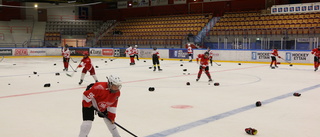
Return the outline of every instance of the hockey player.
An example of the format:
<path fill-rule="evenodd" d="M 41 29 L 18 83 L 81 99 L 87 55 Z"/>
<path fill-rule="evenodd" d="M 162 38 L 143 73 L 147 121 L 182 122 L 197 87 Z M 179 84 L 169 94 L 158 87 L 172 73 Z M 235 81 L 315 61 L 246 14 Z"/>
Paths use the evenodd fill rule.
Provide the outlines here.
<path fill-rule="evenodd" d="M 212 63 L 213 59 L 212 61 L 213 55 L 213 51 L 209 49 L 211 48 L 208 47 L 206 52 L 210 53 L 209 54 L 210 65 L 212 66 Z"/>
<path fill-rule="evenodd" d="M 120 97 L 120 91 L 122 84 L 120 78 L 116 76 L 110 75 L 108 78 L 107 76 L 108 82 L 99 82 L 89 85 L 84 93 L 83 92 L 82 111 L 83 121 L 80 128 L 80 132 L 79 137 L 87 137 L 90 131 L 92 126 L 92 122 L 94 121 L 94 110 L 98 110 L 99 117 L 102 117 L 113 137 L 120 137 L 120 136 L 117 129 L 115 124 L 116 110 L 118 102 L 118 98 Z M 102 112 L 103 114 L 100 113 Z"/>
<path fill-rule="evenodd" d="M 134 56 L 136 57 L 138 61 L 139 61 L 138 53 L 139 55 L 138 45 L 135 45 L 135 47 L 133 49 Z"/>
<path fill-rule="evenodd" d="M 156 71 L 156 65 L 158 67 L 158 71 L 162 71 L 161 67 L 160 69 L 159 57 L 160 59 L 159 52 L 158 53 L 157 48 L 152 48 L 154 49 L 152 53 L 152 59 L 154 70 L 152 71 Z"/>
<path fill-rule="evenodd" d="M 65 46 L 62 50 L 63 61 L 64 67 L 63 71 L 68 71 L 69 62 L 70 58 L 70 51 L 67 44 L 66 46 L 65 44 Z"/>
<path fill-rule="evenodd" d="M 209 54 L 210 53 L 206 52 L 203 54 L 199 54 L 196 60 L 197 60 L 197 63 L 199 63 L 199 58 L 200 60 L 200 65 L 198 75 L 196 81 L 200 81 L 199 80 L 202 74 L 202 71 L 205 71 L 205 73 L 209 79 L 209 83 L 210 82 L 214 81 L 211 79 L 211 76 L 209 72 L 208 59 L 209 61 Z"/>
<path fill-rule="evenodd" d="M 130 65 L 135 65 L 134 56 L 133 48 L 129 45 L 128 46 L 128 47 L 125 52 L 128 56 L 129 54 L 130 60 Z"/>
<path fill-rule="evenodd" d="M 278 68 L 277 63 L 276 57 L 281 58 L 278 54 L 278 50 L 276 48 L 271 51 L 273 52 L 269 54 L 271 54 L 271 62 L 270 67 L 272 68 L 273 63 L 274 64 L 276 68 L 277 66 Z"/>
<path fill-rule="evenodd" d="M 320 59 L 319 61 L 320 55 L 320 46 L 318 46 L 318 47 L 312 50 L 311 53 L 312 54 L 314 55 L 314 66 L 315 70 L 313 71 L 317 71 L 319 66 L 319 63 Z"/>
<path fill-rule="evenodd" d="M 193 52 L 192 48 L 190 44 L 188 44 L 187 53 L 188 51 L 189 62 L 192 62 L 193 56 Z"/>
<path fill-rule="evenodd" d="M 80 80 L 79 85 L 81 85 L 84 79 L 84 77 L 87 72 L 88 71 L 89 71 L 91 76 L 92 76 L 96 83 L 97 82 L 98 82 L 97 78 L 95 74 L 95 70 L 91 62 L 91 59 L 89 58 L 89 54 L 86 50 L 83 54 L 84 57 L 83 58 L 81 61 L 82 63 L 78 66 L 79 68 L 83 66 L 84 67 L 82 71 Z"/>

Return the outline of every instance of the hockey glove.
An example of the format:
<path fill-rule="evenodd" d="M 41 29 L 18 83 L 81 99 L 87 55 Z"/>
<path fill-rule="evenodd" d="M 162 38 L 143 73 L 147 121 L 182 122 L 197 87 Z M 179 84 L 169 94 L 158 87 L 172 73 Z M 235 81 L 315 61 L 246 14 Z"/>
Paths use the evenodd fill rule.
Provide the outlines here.
<path fill-rule="evenodd" d="M 99 117 L 103 118 L 107 118 L 107 111 L 103 112 L 97 111 Z"/>
<path fill-rule="evenodd" d="M 246 128 L 245 131 L 246 133 L 252 135 L 256 135 L 257 134 L 257 130 L 253 128 Z"/>

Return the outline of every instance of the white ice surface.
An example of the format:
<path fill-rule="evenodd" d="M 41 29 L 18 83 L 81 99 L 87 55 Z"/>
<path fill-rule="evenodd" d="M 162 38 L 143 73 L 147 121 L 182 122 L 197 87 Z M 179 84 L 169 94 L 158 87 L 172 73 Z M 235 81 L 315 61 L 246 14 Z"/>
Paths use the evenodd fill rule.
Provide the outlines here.
<path fill-rule="evenodd" d="M 176 137 L 244 137 L 251 136 L 245 133 L 244 129 L 248 127 L 256 128 L 258 132 L 257 137 L 320 137 L 320 115 L 320 72 L 314 72 L 312 66 L 295 65 L 291 67 L 287 64 L 282 64 L 276 69 L 270 69 L 268 64 L 230 63 L 217 62 L 222 66 L 211 66 L 210 71 L 214 82 L 219 82 L 220 86 L 209 85 L 207 77 L 204 73 L 199 81 L 195 81 L 199 66 L 194 62 L 190 63 L 186 61 L 182 62 L 168 60 L 160 61 L 163 72 L 154 72 L 149 68 L 152 64 L 150 59 L 140 59 L 135 66 L 129 66 L 129 59 L 117 59 L 112 61 L 107 58 L 98 58 L 92 57 L 92 61 L 96 69 L 97 76 L 99 81 L 106 81 L 105 77 L 111 74 L 119 76 L 124 81 L 118 106 L 116 122 L 138 136 L 159 137 L 165 136 Z M 83 85 L 78 85 L 81 69 L 76 72 L 73 77 L 69 77 L 63 71 L 62 58 L 5 58 L 0 64 L 0 137 L 77 137 L 82 120 L 81 108 L 82 94 L 86 86 L 95 80 L 87 73 Z M 102 119 L 96 117 L 89 137 L 111 136 Z M 130 137 L 131 135 L 119 128 L 120 134 L 124 137 Z M 191 107 L 182 109 L 172 107 L 179 105 L 185 105 Z M 262 101 L 262 107 L 255 107 L 255 101 Z M 295 92 L 300 92 L 302 96 L 298 97 L 291 96 Z M 149 92 L 148 87 L 155 87 L 155 92 Z M 45 83 L 50 83 L 52 87 L 43 87 Z M 70 63 L 75 68 L 77 63 Z M 70 67 L 68 74 L 73 73 Z M 60 77 L 54 74 L 60 72 Z M 73 58 L 79 62 L 80 58 Z M 187 69 L 186 73 L 182 69 Z M 188 81 L 191 85 L 187 86 Z"/>

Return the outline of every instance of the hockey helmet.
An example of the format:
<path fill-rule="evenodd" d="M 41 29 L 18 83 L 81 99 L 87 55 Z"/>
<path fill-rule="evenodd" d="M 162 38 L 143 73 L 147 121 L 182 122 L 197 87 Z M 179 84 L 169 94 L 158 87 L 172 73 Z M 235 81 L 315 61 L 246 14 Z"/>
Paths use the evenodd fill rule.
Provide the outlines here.
<path fill-rule="evenodd" d="M 111 75 L 107 77 L 108 80 L 110 84 L 117 86 L 118 86 L 119 90 L 120 89 L 122 85 L 122 81 L 121 80 L 118 76 Z"/>
<path fill-rule="evenodd" d="M 85 56 L 89 56 L 89 55 L 88 51 L 84 51 L 83 54 Z"/>

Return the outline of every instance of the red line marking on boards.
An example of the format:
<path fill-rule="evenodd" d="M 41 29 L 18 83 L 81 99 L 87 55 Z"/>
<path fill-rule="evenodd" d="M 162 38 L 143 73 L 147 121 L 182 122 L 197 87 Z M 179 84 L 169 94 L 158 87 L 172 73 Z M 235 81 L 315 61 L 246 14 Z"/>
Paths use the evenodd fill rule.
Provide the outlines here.
<path fill-rule="evenodd" d="M 51 93 L 56 92 L 72 90 L 86 88 L 84 87 L 78 87 L 76 88 L 63 89 L 55 90 L 45 91 L 41 92 L 37 92 L 21 94 L 17 94 L 13 95 L 5 96 L 0 97 L 0 99 L 16 97 L 24 96 L 35 95 L 47 93 Z M 153 80 L 157 80 L 171 78 L 178 77 L 189 76 L 187 75 L 175 75 L 177 76 L 172 76 L 156 78 L 148 79 L 139 80 L 123 82 L 124 83 L 129 83 L 140 82 Z M 265 67 L 267 65 L 263 65 L 259 66 L 250 67 L 242 68 L 238 68 L 225 70 L 215 71 L 210 71 L 213 72 L 222 72 L 238 70 L 248 69 L 261 67 Z M 192 75 L 197 75 L 197 73 L 193 73 L 195 74 L 189 74 Z"/>

